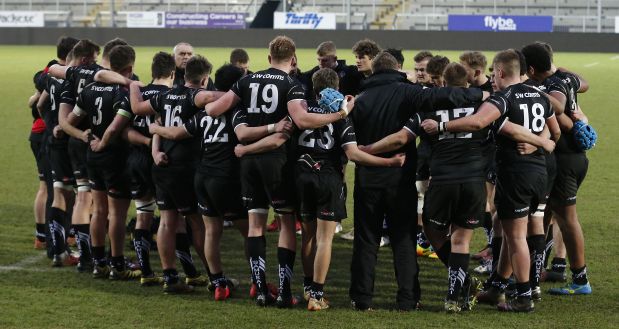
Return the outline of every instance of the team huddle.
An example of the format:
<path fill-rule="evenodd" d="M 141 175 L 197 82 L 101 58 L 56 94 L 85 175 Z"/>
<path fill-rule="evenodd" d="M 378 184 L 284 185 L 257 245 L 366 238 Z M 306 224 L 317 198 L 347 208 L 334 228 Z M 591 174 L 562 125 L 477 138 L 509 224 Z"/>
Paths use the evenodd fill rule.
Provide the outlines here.
<path fill-rule="evenodd" d="M 349 296 L 354 310 L 371 310 L 378 247 L 390 241 L 397 285 L 396 306 L 402 312 L 421 308 L 418 256 L 440 259 L 448 273 L 445 311 L 453 313 L 472 309 L 477 302 L 492 304 L 502 311 L 530 312 L 542 297 L 540 281 L 566 281 L 567 257 L 573 283 L 548 291 L 557 295 L 590 294 L 584 252 L 584 239 L 576 211 L 576 195 L 589 167 L 586 154 L 596 137 L 576 99 L 589 85 L 580 75 L 554 65 L 551 45 L 541 42 L 496 53 L 486 76 L 487 60 L 481 52 L 469 51 L 461 54 L 459 63 L 423 50 L 415 58 L 415 73 L 402 72 L 404 58 L 400 49 L 382 49 L 372 40 L 362 39 L 353 46 L 356 66 L 337 59 L 335 43 L 326 40 L 317 47 L 318 65 L 304 74 L 298 68 L 294 40 L 280 35 L 269 43 L 269 69 L 251 73 L 248 54 L 242 49 L 232 50 L 229 63 L 214 71 L 211 63 L 186 43 L 178 43 L 171 54 L 159 51 L 152 59 L 150 84 L 144 85 L 134 73 L 135 50 L 120 38 L 104 44 L 101 61 L 97 63 L 100 47 L 91 41 L 62 36 L 57 45 L 57 58 L 34 76 L 36 91 L 29 101 L 34 121 L 30 140 L 41 182 L 35 205 L 36 229 L 35 248 L 47 250 L 54 267 L 74 265 L 96 279 L 139 280 L 142 286 L 163 285 L 164 293 L 191 293 L 195 286 L 207 286 L 217 301 L 227 300 L 240 283 L 224 274 L 221 246 L 224 224 L 231 221 L 244 239 L 244 251 L 251 275 L 250 296 L 260 306 L 292 307 L 305 301 L 310 312 L 330 308 L 323 292 L 331 260 L 332 242 L 340 221 L 347 218 L 345 172 L 348 161 L 354 162 L 354 227 Z M 272 207 L 280 230 L 277 247 L 278 285 L 270 284 L 266 276 L 267 218 Z M 485 229 L 489 246 L 473 257 L 482 263 L 474 272 L 491 275 L 484 283 L 469 273 L 470 243 L 475 227 Z M 298 225 L 302 234 L 300 251 L 303 276 L 303 298 L 296 298 L 291 285 L 296 255 Z M 124 254 L 130 200 L 135 202 L 136 218 L 131 237 L 138 264 L 132 264 Z M 150 263 L 150 252 L 156 242 L 163 274 L 154 273 Z M 557 247 L 551 268 L 545 270 L 554 240 Z M 191 245 L 203 266 L 193 262 Z M 75 240 L 78 252 L 73 254 L 68 246 Z M 177 259 L 185 276 L 178 275 Z"/>

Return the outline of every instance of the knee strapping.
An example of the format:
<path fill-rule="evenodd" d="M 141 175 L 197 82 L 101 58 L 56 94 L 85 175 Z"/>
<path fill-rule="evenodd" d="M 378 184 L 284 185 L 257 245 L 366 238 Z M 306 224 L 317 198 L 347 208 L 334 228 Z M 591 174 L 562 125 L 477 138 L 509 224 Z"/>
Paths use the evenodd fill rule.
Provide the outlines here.
<path fill-rule="evenodd" d="M 137 214 L 152 213 L 156 210 L 156 206 L 155 199 L 152 199 L 148 201 L 137 200 L 135 201 L 136 209 Z"/>

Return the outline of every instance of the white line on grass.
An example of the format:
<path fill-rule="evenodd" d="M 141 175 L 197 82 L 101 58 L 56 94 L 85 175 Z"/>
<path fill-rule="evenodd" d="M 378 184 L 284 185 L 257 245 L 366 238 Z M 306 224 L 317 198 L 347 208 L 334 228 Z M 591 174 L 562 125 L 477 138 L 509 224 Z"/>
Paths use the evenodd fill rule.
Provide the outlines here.
<path fill-rule="evenodd" d="M 618 60 L 619 59 L 619 55 L 611 57 L 611 60 Z"/>
<path fill-rule="evenodd" d="M 28 268 L 28 266 L 36 263 L 42 259 L 46 255 L 43 253 L 37 255 L 25 258 L 16 263 L 4 266 L 0 266 L 0 272 L 13 271 L 35 271 L 33 272 L 47 271 L 47 269 L 41 268 Z"/>
<path fill-rule="evenodd" d="M 594 63 L 585 64 L 584 67 L 591 67 L 595 66 L 599 64 L 599 62 L 592 62 Z"/>

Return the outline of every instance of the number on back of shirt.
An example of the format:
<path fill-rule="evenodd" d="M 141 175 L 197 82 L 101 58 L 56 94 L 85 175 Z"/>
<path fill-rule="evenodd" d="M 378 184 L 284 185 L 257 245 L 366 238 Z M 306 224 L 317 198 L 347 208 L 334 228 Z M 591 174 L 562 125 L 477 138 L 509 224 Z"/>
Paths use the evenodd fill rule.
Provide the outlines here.
<path fill-rule="evenodd" d="M 166 127 L 177 126 L 181 126 L 182 124 L 182 120 L 180 116 L 181 111 L 183 106 L 179 105 L 178 105 L 173 108 L 170 104 L 166 104 L 164 105 L 165 117 L 165 125 Z"/>
<path fill-rule="evenodd" d="M 304 130 L 299 137 L 298 141 L 298 145 L 304 146 L 310 148 L 314 148 L 317 143 L 321 149 L 328 150 L 332 149 L 335 143 L 333 136 L 334 129 L 332 124 L 325 125 L 327 129 L 323 129 L 323 132 L 319 139 L 314 138 L 314 130 L 312 129 Z"/>
<path fill-rule="evenodd" d="M 229 141 L 228 134 L 226 133 L 221 134 L 226 125 L 226 117 L 222 116 L 217 118 L 213 118 L 209 116 L 206 116 L 201 119 L 200 126 L 203 127 L 207 126 L 204 130 L 203 137 L 204 143 L 215 143 L 219 142 L 224 143 Z M 214 133 L 211 130 L 213 127 Z"/>
<path fill-rule="evenodd" d="M 531 131 L 536 133 L 540 133 L 543 129 L 545 124 L 544 111 L 543 106 L 539 103 L 534 103 L 530 110 L 528 104 L 520 104 L 520 108 L 523 112 L 523 126 Z"/>
<path fill-rule="evenodd" d="M 441 110 L 436 112 L 437 115 L 440 116 L 440 122 L 445 122 L 472 115 L 475 109 L 471 107 L 466 108 L 458 108 L 450 111 L 448 110 Z M 439 134 L 439 140 L 448 139 L 459 138 L 463 139 L 472 138 L 472 133 L 461 132 L 459 133 L 453 133 L 445 131 Z"/>
<path fill-rule="evenodd" d="M 97 126 L 101 124 L 102 122 L 102 111 L 101 111 L 103 103 L 103 98 L 101 97 L 97 97 L 95 100 L 95 107 L 97 108 L 96 117 L 95 115 L 92 119 L 93 121 L 93 125 Z"/>
<path fill-rule="evenodd" d="M 248 113 L 260 113 L 261 111 L 268 114 L 273 113 L 277 109 L 278 103 L 278 89 L 276 85 L 272 84 L 266 84 L 263 88 L 261 93 L 259 93 L 261 84 L 257 83 L 250 83 L 249 88 L 250 86 L 251 92 L 250 107 L 247 109 Z M 258 99 L 260 95 L 260 100 Z"/>
<path fill-rule="evenodd" d="M 50 90 L 50 94 L 49 94 L 51 102 L 51 110 L 52 112 L 56 111 L 56 107 L 55 94 L 55 85 L 51 85 Z"/>

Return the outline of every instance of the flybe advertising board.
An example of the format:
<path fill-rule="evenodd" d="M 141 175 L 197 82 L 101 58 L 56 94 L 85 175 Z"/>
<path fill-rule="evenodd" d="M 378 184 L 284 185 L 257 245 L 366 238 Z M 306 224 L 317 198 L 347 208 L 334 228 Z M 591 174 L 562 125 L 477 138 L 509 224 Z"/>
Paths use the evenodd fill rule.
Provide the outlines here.
<path fill-rule="evenodd" d="M 553 23 L 552 16 L 517 16 L 495 15 L 448 15 L 448 29 L 451 31 L 482 31 L 505 32 L 552 32 L 553 28 Z"/>
<path fill-rule="evenodd" d="M 296 12 L 274 12 L 274 28 L 277 29 L 324 29 L 322 30 L 336 29 L 336 15 L 332 13 Z"/>

